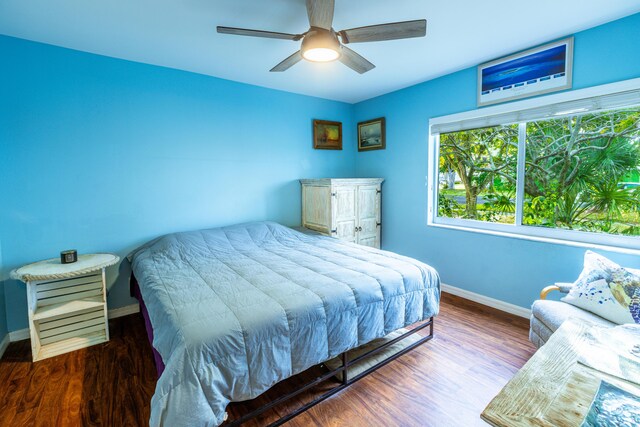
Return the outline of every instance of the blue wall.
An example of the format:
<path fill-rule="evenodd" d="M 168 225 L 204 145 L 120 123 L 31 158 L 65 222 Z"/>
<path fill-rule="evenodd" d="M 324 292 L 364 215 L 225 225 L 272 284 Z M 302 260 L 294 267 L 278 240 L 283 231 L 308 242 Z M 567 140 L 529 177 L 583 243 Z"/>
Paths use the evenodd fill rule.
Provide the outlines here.
<path fill-rule="evenodd" d="M 0 237 L 0 342 L 2 342 L 8 332 L 7 321 L 5 300 L 4 279 L 5 279 L 2 273 L 3 269 L 2 246 L 2 241 Z M 1 204 L 1 198 L 0 201 Z"/>
<path fill-rule="evenodd" d="M 254 220 L 273 220 L 292 225 L 300 224 L 300 192 L 298 178 L 355 175 L 355 136 L 351 105 L 256 87 L 195 74 L 94 55 L 0 36 L 0 82 L 0 233 L 3 245 L 3 276 L 22 264 L 57 256 L 60 250 L 74 248 L 80 252 L 109 251 L 124 257 L 132 248 L 156 236 L 173 231 L 203 228 Z M 312 119 L 341 120 L 344 124 L 344 151 L 313 150 L 312 145 Z M 5 286 L 8 327 L 11 331 L 27 327 L 26 296 L 22 283 L 8 279 Z M 109 269 L 109 305 L 111 309 L 136 302 L 128 297 L 128 264 Z"/>
<path fill-rule="evenodd" d="M 8 332 L 7 319 L 5 305 L 5 297 L 4 284 L 2 280 L 0 280 L 0 342 L 2 342 L 6 336 Z"/>
<path fill-rule="evenodd" d="M 356 160 L 357 176 L 379 176 L 385 178 L 383 204 L 383 232 L 382 239 L 384 248 L 423 260 L 433 265 L 441 274 L 444 283 L 528 308 L 542 287 L 557 281 L 574 281 L 581 269 L 584 249 L 426 226 L 427 194 L 426 183 L 428 150 L 428 123 L 430 118 L 476 109 L 476 68 L 471 68 L 354 105 L 355 119 L 359 121 L 386 116 L 387 150 L 358 153 Z M 574 89 L 640 77 L 640 13 L 620 20 L 576 34 L 574 58 Z M 640 267 L 640 259 L 636 256 L 602 252 L 623 265 Z"/>

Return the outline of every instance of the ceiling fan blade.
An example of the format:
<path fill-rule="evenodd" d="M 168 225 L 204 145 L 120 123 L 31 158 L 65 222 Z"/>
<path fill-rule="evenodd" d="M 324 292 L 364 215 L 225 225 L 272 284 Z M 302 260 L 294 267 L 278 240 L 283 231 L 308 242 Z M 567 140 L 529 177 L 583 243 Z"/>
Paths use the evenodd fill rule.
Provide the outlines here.
<path fill-rule="evenodd" d="M 293 54 L 278 64 L 269 71 L 272 72 L 280 72 L 285 71 L 297 63 L 302 59 L 301 53 L 302 52 L 298 51 Z"/>
<path fill-rule="evenodd" d="M 302 35 L 298 35 L 292 34 L 249 29 L 236 28 L 232 27 L 217 26 L 217 33 L 227 34 L 247 36 L 267 38 L 281 39 L 288 40 L 298 40 L 302 38 Z"/>
<path fill-rule="evenodd" d="M 334 12 L 334 0 L 306 0 L 308 16 L 311 27 L 320 27 L 329 30 L 332 28 L 332 24 Z"/>
<path fill-rule="evenodd" d="M 339 59 L 341 62 L 358 73 L 362 74 L 371 70 L 376 66 L 370 62 L 366 59 L 354 51 L 350 49 L 345 46 L 342 46 L 342 53 Z"/>
<path fill-rule="evenodd" d="M 343 43 L 352 43 L 369 42 L 421 37 L 426 36 L 426 20 L 417 20 L 375 25 L 343 30 L 338 32 L 341 38 Z"/>

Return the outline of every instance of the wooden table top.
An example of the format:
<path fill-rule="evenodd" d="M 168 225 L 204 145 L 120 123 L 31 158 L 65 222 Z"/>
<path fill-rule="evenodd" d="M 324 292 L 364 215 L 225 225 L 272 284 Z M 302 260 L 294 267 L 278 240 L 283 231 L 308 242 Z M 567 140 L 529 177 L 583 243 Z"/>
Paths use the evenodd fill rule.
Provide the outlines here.
<path fill-rule="evenodd" d="M 570 319 L 561 326 L 489 404 L 481 415 L 482 419 L 492 425 L 502 427 L 539 426 L 580 426 L 588 412 L 601 381 L 604 380 L 628 391 L 640 395 L 639 377 L 636 370 L 624 374 L 614 373 L 618 366 L 612 366 L 610 372 L 619 376 L 610 375 L 579 362 L 594 356 L 599 360 L 618 360 L 617 349 L 609 352 L 605 346 L 597 343 L 597 336 L 607 329 L 574 319 Z M 627 382 L 618 376 L 626 377 Z"/>

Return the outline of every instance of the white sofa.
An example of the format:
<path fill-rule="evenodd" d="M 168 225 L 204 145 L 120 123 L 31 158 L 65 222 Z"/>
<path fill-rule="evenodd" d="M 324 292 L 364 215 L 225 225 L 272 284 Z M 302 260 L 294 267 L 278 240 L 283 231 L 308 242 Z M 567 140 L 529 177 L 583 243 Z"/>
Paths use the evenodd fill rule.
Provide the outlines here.
<path fill-rule="evenodd" d="M 617 325 L 597 315 L 561 301 L 547 300 L 546 295 L 553 291 L 557 291 L 567 294 L 571 288 L 572 283 L 558 283 L 555 285 L 547 287 L 541 292 L 541 299 L 534 302 L 532 306 L 532 311 L 530 321 L 529 339 L 537 348 L 541 347 L 560 326 L 566 320 L 570 318 L 580 318 L 596 324 L 612 327 Z M 631 272 L 640 276 L 640 270 L 626 268 Z"/>

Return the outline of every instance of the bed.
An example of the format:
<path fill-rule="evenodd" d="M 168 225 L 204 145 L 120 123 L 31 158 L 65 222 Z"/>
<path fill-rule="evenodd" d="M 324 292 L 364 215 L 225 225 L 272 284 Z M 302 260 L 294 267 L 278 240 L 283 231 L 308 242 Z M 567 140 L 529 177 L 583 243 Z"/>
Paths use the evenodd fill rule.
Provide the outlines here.
<path fill-rule="evenodd" d="M 434 269 L 419 261 L 392 253 L 341 241 L 325 236 L 305 234 L 273 222 L 257 222 L 206 230 L 170 234 L 149 242 L 131 254 L 132 268 L 153 340 L 153 347 L 162 370 L 151 404 L 150 426 L 213 425 L 223 423 L 227 403 L 253 399 L 280 381 L 398 329 L 428 319 L 438 315 L 440 295 L 439 277 Z"/>

